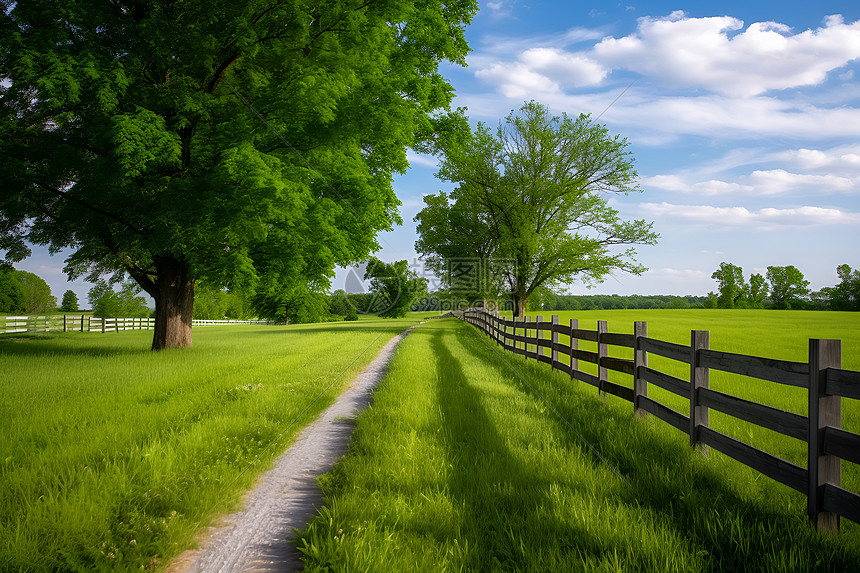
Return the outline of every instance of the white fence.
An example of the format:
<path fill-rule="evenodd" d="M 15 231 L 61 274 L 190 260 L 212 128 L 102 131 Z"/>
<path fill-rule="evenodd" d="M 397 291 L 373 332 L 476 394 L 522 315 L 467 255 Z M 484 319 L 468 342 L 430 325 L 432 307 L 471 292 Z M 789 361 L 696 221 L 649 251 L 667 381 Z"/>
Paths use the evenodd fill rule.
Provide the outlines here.
<path fill-rule="evenodd" d="M 154 330 L 155 318 L 102 318 L 85 315 L 55 315 L 53 316 L 0 316 L 0 333 L 69 332 L 73 331 L 86 332 L 116 332 L 130 330 Z M 276 323 L 272 321 L 250 320 L 203 320 L 193 319 L 192 326 L 252 325 L 271 325 Z"/>

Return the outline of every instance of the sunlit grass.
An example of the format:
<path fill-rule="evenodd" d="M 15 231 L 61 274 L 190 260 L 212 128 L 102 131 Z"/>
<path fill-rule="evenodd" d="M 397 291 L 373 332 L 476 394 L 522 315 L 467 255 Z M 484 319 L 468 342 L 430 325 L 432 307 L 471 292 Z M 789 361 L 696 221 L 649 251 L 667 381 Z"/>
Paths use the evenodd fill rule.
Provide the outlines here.
<path fill-rule="evenodd" d="M 150 331 L 110 334 L 78 333 L 0 337 L 0 571 L 58 571 L 133 570 L 162 567 L 170 557 L 193 545 L 197 532 L 219 514 L 235 510 L 241 495 L 294 439 L 299 431 L 328 405 L 393 335 L 407 328 L 414 320 L 386 321 L 364 316 L 359 322 L 318 325 L 212 327 L 195 329 L 195 347 L 188 350 L 149 352 Z"/>
<path fill-rule="evenodd" d="M 687 437 L 657 419 L 637 420 L 628 402 L 598 398 L 596 389 L 499 349 L 467 324 L 449 320 L 430 322 L 414 331 L 401 345 L 369 411 L 360 416 L 349 454 L 321 482 L 328 499 L 325 507 L 299 540 L 309 571 L 463 571 L 467 570 L 566 571 L 848 571 L 860 561 L 860 531 L 847 526 L 837 535 L 819 535 L 809 526 L 803 503 L 786 494 L 789 489 L 740 468 L 738 463 L 715 456 L 708 459 L 688 447 Z"/>

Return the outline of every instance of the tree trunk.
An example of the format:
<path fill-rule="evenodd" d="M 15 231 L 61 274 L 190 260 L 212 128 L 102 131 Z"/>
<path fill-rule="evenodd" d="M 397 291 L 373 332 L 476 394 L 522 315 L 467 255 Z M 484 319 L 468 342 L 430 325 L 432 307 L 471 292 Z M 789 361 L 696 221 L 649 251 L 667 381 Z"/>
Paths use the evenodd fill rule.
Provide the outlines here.
<path fill-rule="evenodd" d="M 161 350 L 167 348 L 190 348 L 192 344 L 192 322 L 194 291 L 194 282 L 191 278 L 187 263 L 171 257 L 156 257 L 154 261 L 157 273 L 155 298 L 156 311 L 152 350 Z"/>
<path fill-rule="evenodd" d="M 517 310 L 516 308 L 518 318 L 524 318 L 527 306 L 527 299 L 520 295 L 517 299 Z"/>

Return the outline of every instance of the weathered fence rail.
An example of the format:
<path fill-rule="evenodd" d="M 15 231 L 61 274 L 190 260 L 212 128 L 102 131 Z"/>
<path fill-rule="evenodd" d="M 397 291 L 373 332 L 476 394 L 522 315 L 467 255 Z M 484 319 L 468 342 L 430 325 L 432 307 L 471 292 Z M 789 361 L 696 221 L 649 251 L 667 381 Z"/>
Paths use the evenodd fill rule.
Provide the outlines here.
<path fill-rule="evenodd" d="M 691 445 L 704 449 L 712 448 L 807 496 L 807 513 L 819 530 L 838 530 L 840 516 L 860 524 L 860 495 L 841 488 L 841 461 L 860 464 L 860 435 L 841 429 L 841 398 L 860 400 L 860 372 L 841 369 L 841 341 L 810 339 L 808 362 L 795 362 L 710 350 L 708 331 L 691 331 L 691 342 L 689 346 L 648 338 L 646 322 L 635 322 L 633 334 L 609 333 L 606 321 L 598 321 L 597 330 L 579 329 L 577 320 L 571 318 L 569 326 L 560 324 L 557 315 L 548 323 L 540 317 L 530 320 L 505 319 L 477 308 L 449 313 L 483 330 L 506 350 L 543 362 L 575 379 L 596 386 L 602 395 L 610 394 L 631 402 L 637 415 L 653 415 L 688 435 Z M 807 389 L 808 409 L 804 416 L 709 389 L 709 370 L 716 370 Z M 711 409 L 807 443 L 807 467 L 802 467 L 717 431 L 709 426 L 709 413 Z M 647 396 L 649 383 L 689 400 L 689 412 L 680 412 Z M 689 378 L 684 380 L 648 366 L 648 355 L 655 355 L 689 365 Z M 609 357 L 609 346 L 632 348 L 633 360 Z M 610 370 L 632 376 L 631 387 L 610 382 L 607 375 Z M 596 365 L 597 376 L 578 369 L 580 361 Z M 580 340 L 597 343 L 597 352 L 578 349 Z M 559 335 L 569 336 L 569 344 L 559 343 Z M 559 360 L 560 355 L 568 356 L 567 361 Z"/>
<path fill-rule="evenodd" d="M 155 318 L 102 318 L 85 315 L 55 315 L 53 316 L 0 316 L 0 333 L 69 332 L 99 332 L 104 333 L 131 330 L 150 330 L 154 328 Z M 246 320 L 203 320 L 193 319 L 192 326 L 249 325 L 265 325 L 276 324 L 272 321 Z"/>

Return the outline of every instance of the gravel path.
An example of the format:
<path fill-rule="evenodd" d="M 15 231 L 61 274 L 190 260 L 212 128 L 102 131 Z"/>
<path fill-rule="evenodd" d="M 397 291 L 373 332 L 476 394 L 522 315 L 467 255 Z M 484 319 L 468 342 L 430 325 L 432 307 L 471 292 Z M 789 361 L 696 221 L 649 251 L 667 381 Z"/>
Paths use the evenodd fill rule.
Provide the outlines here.
<path fill-rule="evenodd" d="M 387 365 L 397 345 L 412 329 L 412 327 L 389 341 L 374 360 L 358 375 L 349 388 L 314 422 L 304 429 L 293 446 L 277 460 L 274 468 L 262 476 L 260 482 L 249 494 L 246 506 L 242 511 L 227 516 L 225 526 L 215 530 L 200 550 L 185 552 L 167 569 L 171 573 L 250 573 L 299 571 L 302 567 L 299 552 L 290 541 L 295 537 L 293 529 L 306 527 L 322 503 L 322 494 L 316 483 L 316 477 L 330 470 L 338 458 L 346 452 L 353 427 L 352 419 L 369 404 L 372 391 L 383 376 Z"/>

